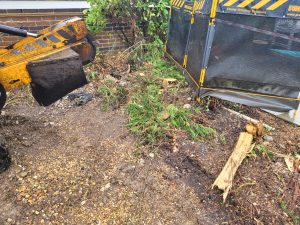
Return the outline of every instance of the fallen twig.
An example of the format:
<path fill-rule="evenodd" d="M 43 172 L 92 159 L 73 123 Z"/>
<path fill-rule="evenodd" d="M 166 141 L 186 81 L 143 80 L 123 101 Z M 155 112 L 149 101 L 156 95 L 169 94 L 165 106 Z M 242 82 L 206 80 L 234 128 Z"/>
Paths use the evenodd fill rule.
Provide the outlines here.
<path fill-rule="evenodd" d="M 143 46 L 144 42 L 144 40 L 143 40 L 141 41 L 140 41 L 131 46 L 123 51 L 120 55 L 121 58 L 126 52 L 133 50 L 132 49 L 134 50 L 137 46 L 138 47 Z"/>

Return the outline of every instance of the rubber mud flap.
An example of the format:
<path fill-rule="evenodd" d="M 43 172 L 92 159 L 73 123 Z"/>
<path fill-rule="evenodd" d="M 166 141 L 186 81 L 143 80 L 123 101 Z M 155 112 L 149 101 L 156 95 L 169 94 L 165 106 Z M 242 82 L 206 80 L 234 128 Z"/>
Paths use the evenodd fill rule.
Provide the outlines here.
<path fill-rule="evenodd" d="M 1 146 L 0 147 L 0 173 L 5 172 L 3 171 L 7 170 L 11 163 L 11 157 L 10 159 L 9 154 L 7 150 Z"/>
<path fill-rule="evenodd" d="M 40 105 L 44 106 L 48 106 L 55 102 L 74 90 L 87 84 L 87 81 L 83 70 L 82 63 L 77 53 L 70 49 L 68 49 L 51 55 L 36 61 L 28 63 L 27 68 L 28 71 L 32 80 L 31 86 L 33 95 L 36 100 Z"/>

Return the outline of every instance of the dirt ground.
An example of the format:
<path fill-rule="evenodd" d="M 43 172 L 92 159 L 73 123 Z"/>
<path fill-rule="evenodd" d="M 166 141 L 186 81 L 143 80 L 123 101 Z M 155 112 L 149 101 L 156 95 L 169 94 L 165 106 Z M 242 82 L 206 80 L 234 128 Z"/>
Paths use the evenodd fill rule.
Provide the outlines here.
<path fill-rule="evenodd" d="M 176 140 L 179 151 L 173 152 L 168 139 L 156 148 L 141 146 L 126 126 L 127 119 L 124 107 L 100 111 L 102 100 L 95 95 L 93 100 L 82 106 L 76 106 L 73 102 L 66 98 L 47 108 L 37 106 L 30 98 L 23 94 L 24 90 L 12 95 L 10 103 L 5 109 L 0 118 L 0 129 L 12 158 L 12 165 L 8 170 L 0 175 L 0 224 L 158 224 L 186 225 L 201 224 L 205 225 L 222 224 L 297 224 L 292 218 L 300 214 L 300 200 L 294 202 L 295 184 L 299 178 L 288 170 L 282 157 L 269 158 L 261 154 L 247 157 L 239 169 L 235 178 L 233 188 L 227 202 L 223 204 L 220 190 L 210 190 L 213 182 L 224 166 L 234 147 L 239 134 L 244 128 L 246 122 L 218 106 L 209 111 L 203 110 L 196 114 L 194 119 L 217 130 L 222 139 L 218 137 L 193 141 L 184 133 L 178 131 Z M 300 128 L 292 125 L 258 110 L 241 107 L 242 112 L 277 128 L 268 135 L 273 138 L 268 143 L 261 138 L 256 142 L 263 143 L 271 151 L 284 154 L 300 153 Z M 185 87 L 177 99 L 172 99 L 180 104 L 196 104 L 189 99 L 191 90 Z M 81 90 L 94 94 L 97 83 L 93 82 Z M 284 210 L 282 205 L 286 205 L 289 210 Z"/>

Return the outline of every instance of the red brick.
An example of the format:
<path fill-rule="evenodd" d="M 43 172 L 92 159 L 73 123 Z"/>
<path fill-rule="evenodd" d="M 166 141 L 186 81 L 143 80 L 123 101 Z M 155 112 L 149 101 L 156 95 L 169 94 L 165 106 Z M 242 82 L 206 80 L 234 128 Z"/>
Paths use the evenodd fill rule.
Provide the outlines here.
<path fill-rule="evenodd" d="M 48 12 L 44 15 L 38 16 L 31 16 L 25 13 L 24 16 L 19 16 L 22 14 L 18 14 L 18 16 L 4 17 L 0 17 L 0 23 L 10 26 L 19 27 L 24 27 L 27 29 L 35 31 L 37 27 L 47 27 L 74 16 L 67 13 L 64 16 L 63 13 L 52 12 Z M 114 28 L 118 29 L 121 27 L 125 28 L 124 32 L 130 40 L 132 37 L 132 32 L 126 25 L 124 20 L 124 26 L 117 26 L 119 25 L 114 26 L 110 25 L 110 30 L 104 31 L 97 34 L 95 36 L 97 46 L 108 49 L 113 48 L 123 48 L 126 46 L 124 40 L 120 39 L 123 35 L 120 30 L 114 31 Z M 18 37 L 5 35 L 0 38 L 0 47 L 5 47 L 17 41 L 21 38 Z M 77 12 L 76 11 L 74 14 L 83 15 Z"/>
<path fill-rule="evenodd" d="M 41 21 L 42 19 L 42 17 L 40 16 L 28 16 L 26 17 L 27 21 Z"/>
<path fill-rule="evenodd" d="M 47 21 L 51 20 L 49 21 L 55 20 L 55 15 L 54 14 L 50 16 L 42 16 L 41 19 L 44 20 L 49 20 Z"/>

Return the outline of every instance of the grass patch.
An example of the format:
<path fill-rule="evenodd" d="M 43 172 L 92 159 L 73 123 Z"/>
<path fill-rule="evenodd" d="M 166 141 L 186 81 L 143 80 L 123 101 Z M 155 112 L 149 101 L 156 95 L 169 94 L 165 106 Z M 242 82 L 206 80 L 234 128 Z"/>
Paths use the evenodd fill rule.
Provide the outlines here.
<path fill-rule="evenodd" d="M 262 145 L 256 145 L 253 150 L 251 154 L 252 155 L 254 156 L 259 155 L 267 156 L 270 159 L 272 159 L 274 156 L 275 155 L 264 146 Z"/>
<path fill-rule="evenodd" d="M 153 84 L 146 87 L 145 92 L 140 92 L 135 95 L 129 103 L 127 108 L 129 119 L 128 125 L 130 129 L 134 134 L 140 138 L 142 142 L 152 144 L 158 139 L 164 137 L 164 133 L 163 131 L 165 124 L 160 115 L 164 108 L 164 107 L 160 99 L 161 95 L 159 88 Z"/>
<path fill-rule="evenodd" d="M 112 82 L 106 82 L 106 84 L 98 89 L 98 93 L 103 100 L 103 102 L 101 108 L 102 111 L 106 111 L 110 108 L 116 109 L 120 107 L 120 105 L 126 102 L 127 98 L 127 92 L 125 88 L 121 86 L 116 85 Z"/>
<path fill-rule="evenodd" d="M 143 45 L 136 49 L 131 56 L 131 61 L 136 65 L 140 66 L 139 70 L 149 74 L 149 68 L 151 71 L 151 77 L 146 77 L 142 84 L 136 90 L 127 106 L 128 120 L 128 127 L 140 140 L 144 144 L 148 144 L 152 145 L 165 137 L 167 132 L 171 130 L 181 129 L 187 132 L 191 138 L 195 140 L 200 137 L 208 136 L 212 136 L 215 134 L 215 130 L 194 122 L 189 116 L 194 112 L 191 110 L 176 106 L 172 104 L 168 105 L 162 99 L 163 91 L 160 86 L 161 79 L 168 78 L 174 78 L 179 82 L 174 86 L 167 90 L 171 95 L 177 94 L 182 86 L 186 84 L 186 80 L 176 67 L 164 58 L 162 47 L 154 43 Z"/>
<path fill-rule="evenodd" d="M 95 71 L 91 71 L 86 73 L 86 77 L 88 81 L 94 80 L 98 75 L 99 74 Z"/>
<path fill-rule="evenodd" d="M 178 80 L 180 84 L 186 83 L 185 77 L 181 74 L 179 70 L 174 66 L 174 64 L 166 60 L 163 53 L 162 48 L 157 48 L 157 46 L 153 45 L 148 45 L 147 48 L 147 52 L 144 59 L 152 65 L 152 74 L 154 77 L 161 78 L 173 78 Z"/>
<path fill-rule="evenodd" d="M 300 217 L 296 215 L 290 210 L 289 209 L 286 203 L 285 202 L 281 202 L 280 204 L 280 208 L 290 217 L 295 225 L 299 225 L 300 223 Z"/>
<path fill-rule="evenodd" d="M 178 80 L 180 84 L 186 84 L 186 81 L 184 77 L 180 72 L 174 65 L 174 64 L 168 61 L 164 58 L 163 48 L 164 47 L 159 44 L 155 42 L 154 43 L 148 44 L 143 44 L 137 48 L 131 53 L 130 60 L 133 64 L 133 68 L 141 70 L 146 70 L 143 67 L 144 62 L 151 64 L 151 71 L 153 78 L 173 78 Z"/>
<path fill-rule="evenodd" d="M 169 62 L 162 58 L 158 58 L 158 59 L 151 61 L 151 63 L 153 67 L 152 74 L 154 77 L 163 78 L 173 78 L 179 81 L 180 84 L 185 83 L 185 78 L 179 71 L 176 67 Z"/>
<path fill-rule="evenodd" d="M 143 144 L 153 144 L 166 136 L 166 131 L 174 129 L 181 129 L 187 131 L 191 137 L 191 138 L 196 139 L 201 136 L 211 136 L 216 133 L 213 129 L 205 127 L 192 121 L 189 116 L 192 112 L 189 110 L 178 107 L 174 105 L 166 105 L 162 102 L 161 97 L 161 91 L 159 87 L 155 84 L 151 84 L 146 86 L 145 90 L 139 92 L 135 94 L 130 102 L 129 102 L 127 110 L 128 111 L 129 121 L 128 126 L 133 133 L 139 137 Z"/>
<path fill-rule="evenodd" d="M 225 135 L 222 133 L 219 137 L 219 139 L 222 145 L 226 145 L 227 143 L 227 141 Z"/>
<path fill-rule="evenodd" d="M 192 139 L 196 139 L 200 136 L 204 137 L 205 136 L 211 136 L 216 133 L 213 129 L 206 127 L 191 120 L 189 116 L 192 112 L 191 110 L 186 109 L 172 105 L 168 105 L 170 106 L 167 106 L 167 112 L 169 113 L 170 117 L 169 116 L 169 121 L 172 126 L 170 127 L 174 127 L 178 129 L 182 129 L 188 132 L 192 138 Z"/>

